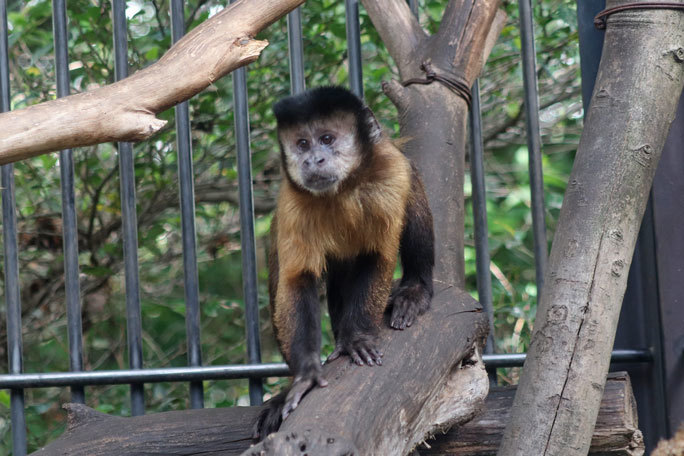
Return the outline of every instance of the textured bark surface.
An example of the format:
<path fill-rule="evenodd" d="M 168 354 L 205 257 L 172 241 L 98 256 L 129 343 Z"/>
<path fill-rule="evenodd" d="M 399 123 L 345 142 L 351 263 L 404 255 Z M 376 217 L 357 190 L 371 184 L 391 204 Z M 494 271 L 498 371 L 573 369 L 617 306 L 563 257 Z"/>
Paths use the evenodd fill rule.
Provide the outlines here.
<path fill-rule="evenodd" d="M 312 390 L 283 424 L 279 432 L 272 435 L 244 455 L 280 455 L 304 445 L 308 455 L 325 455 L 344 454 L 389 456 L 406 454 L 429 434 L 455 423 L 461 423 L 471 419 L 483 404 L 488 390 L 488 379 L 477 350 L 482 346 L 488 330 L 487 319 L 479 304 L 466 293 L 453 288 L 436 285 L 432 309 L 405 331 L 396 331 L 387 327 L 381 332 L 383 365 L 370 368 L 349 363 L 347 357 L 325 365 L 323 372 L 330 386 Z M 338 453 L 328 447 L 330 443 L 349 442 Z"/>
<path fill-rule="evenodd" d="M 67 404 L 69 428 L 65 434 L 33 455 L 48 456 L 66 455 L 79 456 L 118 456 L 122 454 L 173 455 L 238 455 L 245 451 L 249 454 L 255 453 L 257 448 L 250 448 L 251 424 L 262 407 L 244 407 L 167 412 L 131 418 L 120 418 L 102 414 L 80 404 Z M 515 387 L 491 390 L 481 413 L 473 420 L 427 441 L 431 448 L 419 447 L 421 456 L 436 455 L 482 456 L 495 454 L 501 439 L 515 391 Z M 625 373 L 609 374 L 589 455 L 636 456 L 643 454 L 643 441 L 637 428 L 636 413 L 629 379 Z M 302 455 L 302 444 L 309 455 L 317 447 L 324 447 L 328 455 L 352 454 L 358 451 L 350 442 L 306 431 L 301 433 L 295 431 L 286 434 L 289 444 L 280 446 L 278 455 Z M 266 444 L 266 454 L 274 454 L 273 447 L 277 442 Z"/>
<path fill-rule="evenodd" d="M 243 0 L 229 5 L 225 9 L 190 32 L 177 43 L 156 63 L 119 82 L 91 91 L 43 103 L 19 110 L 0 114 L 0 165 L 13 162 L 52 151 L 113 141 L 138 141 L 149 137 L 161 129 L 166 122 L 156 118 L 156 114 L 195 95 L 226 74 L 257 59 L 261 51 L 268 43 L 253 39 L 257 33 L 301 4 L 305 0 Z"/>
<path fill-rule="evenodd" d="M 684 12 L 673 10 L 631 10 L 612 14 L 608 20 L 603 53 L 593 96 L 565 197 L 547 269 L 531 343 L 510 421 L 499 455 L 587 455 L 599 406 L 635 243 L 655 171 L 684 83 Z M 608 7 L 629 3 L 623 0 L 608 0 Z"/>
<path fill-rule="evenodd" d="M 252 426 L 261 407 L 194 410 L 161 413 L 131 418 L 110 417 L 78 404 L 69 404 L 69 428 L 64 435 L 34 454 L 44 456 L 68 455 L 72 456 L 138 454 L 180 455 L 239 454 L 247 449 L 247 454 L 274 455 L 301 454 L 301 446 L 310 455 L 404 455 L 430 432 L 471 419 L 484 403 L 488 389 L 488 378 L 474 347 L 482 345 L 487 333 L 487 320 L 478 303 L 467 294 L 452 287 L 435 291 L 434 309 L 421 317 L 417 323 L 403 332 L 386 328 L 381 333 L 381 347 L 385 355 L 383 365 L 371 367 L 351 365 L 346 357 L 324 366 L 324 374 L 331 385 L 313 390 L 285 422 L 281 432 L 274 434 L 261 445 L 250 449 Z"/>
<path fill-rule="evenodd" d="M 629 377 L 626 372 L 609 374 L 601 402 L 599 414 L 591 442 L 589 455 L 620 456 L 639 456 L 644 454 L 644 443 L 642 434 L 638 427 L 637 411 Z M 483 411 L 476 418 L 462 426 L 455 427 L 445 434 L 436 436 L 435 440 L 428 440 L 429 448 L 419 447 L 420 456 L 436 455 L 473 456 L 495 455 L 503 437 L 504 429 L 508 421 L 516 387 L 498 387 L 489 392 Z"/>
<path fill-rule="evenodd" d="M 467 106 L 464 100 L 441 84 L 403 86 L 397 81 L 391 81 L 382 88 L 398 109 L 401 135 L 409 141 L 401 148 L 420 170 L 434 216 L 436 251 L 435 281 L 464 288 L 464 207 L 463 186 L 464 182 Z M 498 13 L 499 0 L 452 0 L 447 6 L 438 32 L 430 37 L 423 31 L 404 0 L 361 0 L 397 66 L 402 80 L 425 77 L 419 66 L 428 60 L 438 74 L 446 75 L 471 87 L 480 72 L 504 21 L 504 13 Z"/>

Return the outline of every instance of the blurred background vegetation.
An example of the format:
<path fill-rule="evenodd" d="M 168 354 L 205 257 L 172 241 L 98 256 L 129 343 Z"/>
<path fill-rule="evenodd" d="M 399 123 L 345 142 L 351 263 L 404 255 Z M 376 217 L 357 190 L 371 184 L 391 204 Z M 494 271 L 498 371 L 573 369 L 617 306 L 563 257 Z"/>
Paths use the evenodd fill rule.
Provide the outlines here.
<path fill-rule="evenodd" d="M 517 2 L 503 1 L 509 19 L 481 77 L 487 193 L 497 352 L 526 351 L 536 308 L 526 142 L 525 138 Z M 245 345 L 231 76 L 225 77 L 192 99 L 190 105 L 195 174 L 203 360 L 205 364 L 245 363 Z M 182 254 L 173 109 L 160 114 L 169 123 L 161 133 L 135 147 L 144 356 L 145 367 L 186 366 Z M 117 145 L 104 144 L 74 151 L 79 235 L 85 366 L 89 370 L 127 368 Z M 63 276 L 58 154 L 51 154 L 15 164 L 23 319 L 24 362 L 26 373 L 69 370 Z M 549 240 L 554 230 L 582 124 L 575 0 L 545 0 L 534 3 L 543 143 L 543 164 Z M 266 285 L 265 242 L 280 177 L 271 104 L 289 93 L 287 27 L 284 18 L 259 36 L 271 42 L 258 61 L 248 67 L 248 81 L 259 272 L 263 361 L 280 361 L 268 319 Z M 49 0 L 8 0 L 12 110 L 56 98 L 53 52 L 51 4 Z M 114 76 L 110 1 L 100 0 L 69 0 L 68 5 L 71 90 L 73 94 L 112 83 Z M 302 10 L 307 86 L 348 83 L 343 1 L 320 0 L 307 2 Z M 169 47 L 171 39 L 169 3 L 162 0 L 128 0 L 130 72 L 154 63 Z M 365 12 L 361 7 L 361 22 L 365 97 L 389 131 L 398 131 L 395 109 L 381 91 L 381 82 L 398 74 Z M 59 406 L 70 399 L 67 388 L 26 390 L 29 449 L 34 450 L 64 431 L 64 416 Z M 180 382 L 145 385 L 148 412 L 187 408 L 188 386 Z M 87 404 L 105 413 L 129 414 L 128 386 L 86 387 Z M 204 382 L 206 407 L 248 404 L 246 380 Z M 191 0 L 186 2 L 186 25 L 189 30 L 225 7 L 225 1 Z M 476 296 L 475 256 L 471 210 L 467 200 L 466 251 L 467 289 Z M 11 453 L 8 390 L 0 390 L 0 454 Z M 420 21 L 425 28 L 434 32 L 447 0 L 421 0 Z M 0 313 L 0 372 L 7 372 L 5 313 Z M 516 369 L 499 369 L 499 382 L 516 382 Z M 267 393 L 275 392 L 283 380 L 267 379 Z M 324 352 L 332 349 L 329 330 L 324 336 Z M 470 182 L 466 181 L 466 196 L 470 200 Z"/>

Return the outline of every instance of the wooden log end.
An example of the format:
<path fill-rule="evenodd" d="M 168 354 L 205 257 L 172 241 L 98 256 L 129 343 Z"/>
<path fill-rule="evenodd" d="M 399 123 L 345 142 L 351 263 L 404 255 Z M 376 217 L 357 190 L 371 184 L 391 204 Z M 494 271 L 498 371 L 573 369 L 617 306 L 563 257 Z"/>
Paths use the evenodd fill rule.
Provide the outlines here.
<path fill-rule="evenodd" d="M 480 347 L 475 345 L 471 356 L 463 360 L 457 368 L 453 369 L 444 386 L 434 397 L 427 401 L 421 412 L 432 417 L 433 422 L 432 429 L 428 435 L 434 435 L 436 431 L 444 432 L 454 425 L 459 425 L 469 421 L 482 409 L 489 391 L 489 379 L 482 360 Z"/>
<path fill-rule="evenodd" d="M 292 431 L 275 433 L 270 435 L 263 441 L 253 446 L 242 454 L 242 456 L 300 456 L 305 454 L 339 456 L 360 456 L 360 453 L 354 444 L 338 436 L 332 435 L 327 431 L 316 429 L 309 429 L 299 432 Z"/>

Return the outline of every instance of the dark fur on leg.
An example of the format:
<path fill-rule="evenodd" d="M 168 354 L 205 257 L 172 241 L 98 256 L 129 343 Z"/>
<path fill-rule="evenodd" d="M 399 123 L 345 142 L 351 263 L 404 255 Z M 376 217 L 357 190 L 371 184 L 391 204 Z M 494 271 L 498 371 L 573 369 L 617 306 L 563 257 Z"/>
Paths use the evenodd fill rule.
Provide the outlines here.
<path fill-rule="evenodd" d="M 372 299 L 378 266 L 379 259 L 377 254 L 362 254 L 355 258 L 346 260 L 328 259 L 328 306 L 331 319 L 331 324 L 336 341 L 335 348 L 327 360 L 332 361 L 343 355 L 349 355 L 351 361 L 358 365 L 366 365 L 370 366 L 382 364 L 382 353 L 377 346 L 376 334 L 377 330 L 370 314 L 368 302 Z"/>
<path fill-rule="evenodd" d="M 282 412 L 287 394 L 289 390 L 285 390 L 280 393 L 269 400 L 264 404 L 264 408 L 260 413 L 253 427 L 252 438 L 257 442 L 262 440 L 272 433 L 277 432 L 282 422 Z"/>
<path fill-rule="evenodd" d="M 432 272 L 434 264 L 434 238 L 432 218 L 423 186 L 418 177 L 415 167 L 413 167 L 411 194 L 406 209 L 405 223 L 400 242 L 400 250 L 403 275 L 399 286 L 394 289 L 390 297 L 391 310 L 390 327 L 402 330 L 412 325 L 417 317 L 428 310 L 433 294 Z"/>

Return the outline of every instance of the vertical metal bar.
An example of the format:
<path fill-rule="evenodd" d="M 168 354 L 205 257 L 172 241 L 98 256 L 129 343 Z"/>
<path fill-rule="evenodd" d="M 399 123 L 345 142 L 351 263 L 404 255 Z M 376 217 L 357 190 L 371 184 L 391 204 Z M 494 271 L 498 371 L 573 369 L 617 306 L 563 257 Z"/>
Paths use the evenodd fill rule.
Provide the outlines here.
<path fill-rule="evenodd" d="M 188 353 L 188 365 L 193 366 L 201 366 L 202 360 L 201 354 L 199 290 L 196 243 L 194 191 L 194 178 L 188 101 L 176 105 L 175 111 L 178 163 L 178 169 L 180 184 L 180 197 L 185 294 L 186 308 L 186 326 Z M 185 33 L 184 5 L 183 0 L 171 0 L 172 38 L 175 44 Z M 190 408 L 202 408 L 204 404 L 202 381 L 190 382 Z"/>
<path fill-rule="evenodd" d="M 535 259 L 537 292 L 537 299 L 540 300 L 543 287 L 544 273 L 548 252 L 545 219 L 540 131 L 537 75 L 536 70 L 536 54 L 535 49 L 531 0 L 522 0 L 518 1 L 519 8 L 523 71 L 528 149 L 529 153 L 529 167 Z"/>
<path fill-rule="evenodd" d="M 351 91 L 361 98 L 363 98 L 362 63 L 360 37 L 359 10 L 358 0 L 345 0 L 346 22 L 346 30 L 348 51 L 349 71 L 349 78 Z"/>
<path fill-rule="evenodd" d="M 2 204 L 2 216 L 4 252 L 4 268 L 5 296 L 9 374 L 21 374 L 23 367 L 22 353 L 21 310 L 18 265 L 18 256 L 14 186 L 13 165 L 9 164 L 0 168 Z M 6 112 L 10 110 L 10 95 L 7 14 L 7 0 L 0 0 L 0 112 Z M 25 456 L 27 451 L 26 428 L 24 410 L 24 394 L 23 389 L 12 389 L 10 393 L 10 410 L 12 432 L 13 452 L 14 456 Z"/>
<path fill-rule="evenodd" d="M 256 248 L 254 226 L 254 216 L 252 186 L 249 116 L 248 108 L 246 71 L 243 67 L 233 71 L 233 89 L 235 130 L 237 146 L 238 179 L 239 191 L 243 280 L 248 358 L 249 363 L 261 363 L 260 347 L 256 260 Z M 262 383 L 260 378 L 249 378 L 250 405 L 259 405 L 263 402 Z"/>
<path fill-rule="evenodd" d="M 139 286 L 137 223 L 134 164 L 132 144 L 127 142 L 118 142 L 119 155 L 120 189 L 122 216 L 122 226 L 126 296 L 127 335 L 130 369 L 142 369 L 142 331 Z M 115 57 L 115 76 L 117 81 L 126 77 L 128 72 L 127 53 L 127 32 L 125 12 L 125 0 L 113 0 L 113 22 Z M 144 389 L 142 384 L 131 384 L 131 412 L 133 416 L 144 414 Z"/>
<path fill-rule="evenodd" d="M 61 150 L 59 159 L 60 163 L 62 204 L 63 246 L 65 274 L 65 296 L 66 300 L 70 371 L 83 371 L 82 324 L 81 313 L 77 230 L 77 223 L 75 205 L 74 172 L 73 154 L 71 149 Z M 57 98 L 68 96 L 70 92 L 70 86 L 68 64 L 68 50 L 66 4 L 66 0 L 53 0 L 53 27 L 57 85 Z M 83 386 L 71 386 L 71 402 L 85 403 L 85 395 Z"/>
<path fill-rule="evenodd" d="M 485 185 L 483 155 L 482 125 L 480 99 L 479 83 L 477 79 L 472 88 L 472 103 L 470 111 L 471 139 L 471 151 L 470 164 L 472 192 L 476 255 L 477 286 L 479 300 L 487 313 L 489 320 L 489 334 L 485 348 L 485 353 L 494 353 L 494 333 L 490 262 Z"/>
<path fill-rule="evenodd" d="M 416 17 L 417 19 L 419 16 L 419 4 L 418 0 L 407 0 L 408 3 L 411 10 Z"/>
<path fill-rule="evenodd" d="M 289 50 L 290 76 L 291 94 L 297 94 L 305 91 L 304 63 L 303 58 L 302 27 L 301 22 L 301 7 L 297 8 L 287 15 Z"/>

